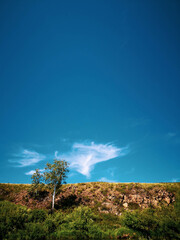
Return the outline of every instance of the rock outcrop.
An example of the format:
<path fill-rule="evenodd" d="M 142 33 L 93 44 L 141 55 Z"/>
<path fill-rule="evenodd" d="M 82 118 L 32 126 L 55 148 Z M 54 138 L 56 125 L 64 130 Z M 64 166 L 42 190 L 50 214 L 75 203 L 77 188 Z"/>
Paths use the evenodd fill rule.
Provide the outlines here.
<path fill-rule="evenodd" d="M 121 212 L 127 210 L 134 210 L 140 208 L 144 209 L 150 207 L 157 208 L 166 205 L 166 206 L 172 204 L 176 199 L 176 193 L 180 188 L 180 183 L 172 183 L 150 184 L 128 183 L 107 183 L 96 182 L 92 183 L 87 183 L 71 184 L 63 185 L 60 191 L 56 194 L 55 207 L 58 209 L 64 208 L 69 208 L 80 205 L 86 205 L 105 213 L 112 213 L 117 215 L 121 215 Z M 46 186 L 39 192 L 39 196 L 35 197 L 31 194 L 30 189 L 30 185 L 16 184 L 0 184 L 0 200 L 8 200 L 20 204 L 24 205 L 30 208 L 51 208 L 51 194 Z"/>

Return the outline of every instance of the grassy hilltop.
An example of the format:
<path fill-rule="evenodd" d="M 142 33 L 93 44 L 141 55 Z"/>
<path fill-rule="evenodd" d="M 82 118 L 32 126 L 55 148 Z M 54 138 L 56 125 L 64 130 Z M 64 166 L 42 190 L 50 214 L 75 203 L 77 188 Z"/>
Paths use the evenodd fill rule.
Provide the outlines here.
<path fill-rule="evenodd" d="M 134 183 L 106 183 L 95 182 L 91 183 L 67 184 L 62 186 L 61 190 L 57 194 L 55 204 L 55 212 L 50 215 L 51 201 L 51 194 L 46 186 L 41 189 L 36 194 L 32 192 L 30 184 L 0 184 L 0 239 L 50 239 L 54 240 L 59 239 L 180 239 L 180 183 L 158 183 L 154 184 Z"/>

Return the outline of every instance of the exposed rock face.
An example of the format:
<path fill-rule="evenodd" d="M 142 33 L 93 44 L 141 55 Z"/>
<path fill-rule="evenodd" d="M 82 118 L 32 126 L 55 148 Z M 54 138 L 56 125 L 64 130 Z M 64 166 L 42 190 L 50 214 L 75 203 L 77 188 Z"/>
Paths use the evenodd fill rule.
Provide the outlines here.
<path fill-rule="evenodd" d="M 95 186 L 91 188 L 87 188 L 86 184 L 81 184 L 81 191 L 78 186 L 69 187 L 68 189 L 70 192 L 68 193 L 64 188 L 63 196 L 68 196 L 73 189 L 73 194 L 77 195 L 77 199 L 80 199 L 81 203 L 85 205 L 90 205 L 92 208 L 97 206 L 98 210 L 105 213 L 110 212 L 117 215 L 120 215 L 122 211 L 128 209 L 133 210 L 138 208 L 142 208 L 142 209 L 150 207 L 160 207 L 163 205 L 169 205 L 175 201 L 175 194 L 163 189 L 163 187 L 156 186 L 149 188 L 145 188 L 141 187 L 141 185 L 137 187 L 136 184 L 131 184 L 130 187 L 127 184 L 126 189 L 123 184 L 120 188 L 118 184 L 110 188 L 106 187 L 102 188 L 103 187 L 98 187 L 94 184 Z M 59 202 L 61 198 L 61 194 L 59 200 Z"/>
<path fill-rule="evenodd" d="M 158 207 L 171 204 L 175 201 L 175 193 L 172 191 L 166 189 L 166 184 L 140 184 L 132 183 L 126 184 L 116 183 L 100 183 L 95 183 L 68 184 L 63 186 L 60 192 L 56 194 L 55 206 L 57 209 L 64 208 L 68 208 L 73 206 L 77 206 L 81 204 L 89 206 L 97 209 L 102 212 L 107 213 L 112 213 L 117 215 L 121 215 L 121 212 L 128 209 L 133 210 L 139 208 Z M 42 192 L 38 198 L 34 198 L 29 194 L 28 187 L 18 185 L 19 190 L 13 191 L 13 187 L 17 187 L 12 184 L 8 185 L 0 184 L 0 197 L 6 200 L 9 200 L 18 204 L 25 205 L 30 208 L 49 208 L 51 205 L 51 193 L 46 189 Z M 177 189 L 180 189 L 180 183 L 168 183 Z"/>
<path fill-rule="evenodd" d="M 164 190 L 155 191 L 155 190 L 139 192 L 135 190 L 122 194 L 116 195 L 113 199 L 115 198 L 116 199 L 115 203 L 116 205 L 120 205 L 124 207 L 126 209 L 147 208 L 151 206 L 156 207 L 163 205 L 161 204 L 169 205 L 169 204 L 174 202 L 175 201 L 175 197 L 173 193 L 170 193 Z M 109 201 L 114 201 L 111 199 L 113 198 L 109 197 L 108 198 Z"/>

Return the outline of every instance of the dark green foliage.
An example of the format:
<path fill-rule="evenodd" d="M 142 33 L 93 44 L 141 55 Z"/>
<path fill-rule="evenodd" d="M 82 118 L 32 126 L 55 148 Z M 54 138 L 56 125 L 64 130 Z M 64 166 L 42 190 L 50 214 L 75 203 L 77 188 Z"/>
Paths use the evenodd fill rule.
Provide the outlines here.
<path fill-rule="evenodd" d="M 90 208 L 86 207 L 81 207 L 81 206 L 77 208 L 70 214 L 64 219 L 64 223 L 61 226 L 61 237 L 65 237 L 66 236 L 68 240 L 68 234 L 69 232 L 69 236 L 74 236 L 73 240 L 74 239 L 105 239 L 105 237 L 104 237 L 106 234 L 96 223 L 98 216 L 95 215 Z"/>
<path fill-rule="evenodd" d="M 44 179 L 43 174 L 41 174 L 39 169 L 36 169 L 35 173 L 33 174 L 31 178 L 32 180 L 32 190 L 36 192 L 37 193 L 39 189 L 41 189 L 42 186 L 43 188 L 43 183 Z"/>
<path fill-rule="evenodd" d="M 149 214 L 145 212 L 141 212 L 135 211 L 137 212 L 125 212 L 125 213 L 122 219 L 123 219 L 122 223 L 126 226 L 138 232 L 141 232 L 143 236 L 147 237 L 151 237 L 151 232 L 156 231 L 156 230 L 158 227 L 158 223 L 155 218 L 152 217 L 152 213 L 150 214 Z"/>
<path fill-rule="evenodd" d="M 47 239 L 47 233 L 48 233 L 43 224 L 39 223 L 28 223 L 26 226 L 25 232 L 24 235 L 25 233 L 27 237 L 28 235 L 28 240 L 34 239 L 32 240 L 38 240 L 42 239 L 43 240 Z"/>
<path fill-rule="evenodd" d="M 52 211 L 54 210 L 55 198 L 55 196 L 57 192 L 60 188 L 63 183 L 66 183 L 67 174 L 69 171 L 68 166 L 69 168 L 69 164 L 64 160 L 57 160 L 55 159 L 53 164 L 47 163 L 46 166 L 44 173 L 40 173 L 42 172 L 38 169 L 36 169 L 35 173 L 31 176 L 32 182 L 31 187 L 29 191 L 29 195 L 35 199 L 41 201 L 43 200 L 43 196 L 47 196 L 47 192 L 44 188 L 44 182 L 47 183 L 47 184 L 49 188 L 52 192 Z"/>
<path fill-rule="evenodd" d="M 53 190 L 52 197 L 52 211 L 54 211 L 55 198 L 56 192 L 56 191 L 60 189 L 61 185 L 66 183 L 67 174 L 69 171 L 69 163 L 64 160 L 54 160 L 54 162 L 53 164 L 47 163 L 46 165 L 47 167 L 45 168 L 44 177 L 46 183 L 48 184 L 49 188 Z"/>
<path fill-rule="evenodd" d="M 28 218 L 28 214 L 26 208 L 21 206 L 18 206 L 12 203 L 6 201 L 2 201 L 1 203 L 0 201 L 0 239 L 2 239 L 7 235 L 12 232 L 14 232 L 18 229 L 23 229 L 25 224 L 26 223 Z"/>
<path fill-rule="evenodd" d="M 29 217 L 29 221 L 32 222 L 41 222 L 45 221 L 46 217 L 47 219 L 47 214 L 45 210 L 39 209 L 36 209 L 32 210 Z"/>
<path fill-rule="evenodd" d="M 56 228 L 57 228 L 57 224 L 55 220 L 50 218 L 46 219 L 46 221 L 44 223 L 45 227 L 46 226 L 48 233 L 52 233 L 55 232 Z"/>
<path fill-rule="evenodd" d="M 102 213 L 100 214 L 99 214 L 97 219 L 96 221 L 101 228 L 102 230 L 107 231 L 110 229 L 113 230 L 120 226 L 120 220 L 118 216 L 111 214 Z"/>
<path fill-rule="evenodd" d="M 134 231 L 139 233 L 143 236 L 147 238 L 156 239 L 180 239 L 180 216 L 178 213 L 176 208 L 170 207 L 165 207 L 167 208 L 160 209 L 154 210 L 156 209 L 147 209 L 142 211 L 138 211 L 130 212 L 129 211 L 125 212 L 121 219 L 121 223 Z"/>
<path fill-rule="evenodd" d="M 50 188 L 54 188 L 54 186 L 59 187 L 63 184 L 66 183 L 67 174 L 69 171 L 68 166 L 69 168 L 69 164 L 64 160 L 54 160 L 54 163 L 52 164 L 48 163 L 45 165 L 47 165 L 46 169 L 45 167 L 44 178 L 46 182 L 50 187 Z"/>

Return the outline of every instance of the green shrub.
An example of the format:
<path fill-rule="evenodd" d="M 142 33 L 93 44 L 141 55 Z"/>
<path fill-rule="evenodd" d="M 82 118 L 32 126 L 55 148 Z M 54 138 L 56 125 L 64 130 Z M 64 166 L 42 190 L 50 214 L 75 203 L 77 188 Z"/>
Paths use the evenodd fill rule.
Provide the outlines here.
<path fill-rule="evenodd" d="M 33 210 L 32 210 L 30 215 L 29 217 L 29 221 L 32 222 L 43 222 L 47 217 L 47 212 L 45 210 L 39 209 L 35 209 Z"/>
<path fill-rule="evenodd" d="M 86 207 L 79 206 L 78 208 L 77 208 L 70 214 L 64 220 L 70 224 L 71 224 L 72 228 L 74 228 L 80 230 L 85 230 L 87 229 L 87 225 L 93 223 L 96 218 L 96 217 L 90 208 Z"/>
<path fill-rule="evenodd" d="M 152 215 L 149 215 L 145 213 L 141 213 L 137 211 L 132 212 L 127 211 L 124 215 L 122 219 L 123 219 L 122 222 L 124 225 L 136 231 L 140 232 L 143 236 L 147 237 L 151 237 L 151 233 L 153 230 L 154 229 L 158 227 L 158 224 L 155 218 L 154 219 Z"/>
<path fill-rule="evenodd" d="M 18 230 L 19 229 L 23 229 L 26 222 L 27 222 L 28 218 L 28 213 L 26 208 L 21 206 L 16 205 L 12 203 L 6 201 L 0 202 L 0 239 L 6 238 L 4 237 L 11 232 L 14 232 Z"/>
<path fill-rule="evenodd" d="M 79 238 L 79 236 L 79 235 L 76 230 L 62 229 L 64 230 L 60 230 L 56 232 L 53 236 L 56 238 L 54 239 L 66 240 L 70 240 L 74 239 L 72 240 L 79 239 L 77 238 L 81 239 L 85 239 L 84 238 Z"/>
<path fill-rule="evenodd" d="M 126 227 L 122 227 L 118 229 L 115 231 L 115 236 L 119 239 L 124 238 L 122 239 L 127 238 L 125 239 L 129 238 L 128 239 L 132 238 L 130 239 L 134 238 L 132 239 L 137 239 L 136 233 L 130 229 Z"/>
<path fill-rule="evenodd" d="M 29 240 L 43 240 L 47 239 L 47 236 L 48 232 L 47 232 L 45 227 L 40 223 L 29 223 L 26 225 L 26 229 L 25 233 L 27 237 L 26 239 Z"/>
<path fill-rule="evenodd" d="M 141 211 L 137 211 L 137 210 L 133 212 L 126 211 L 122 217 L 121 219 L 122 223 L 122 224 L 135 231 L 147 238 L 158 239 L 180 239 L 180 219 L 179 215 L 177 215 L 176 211 L 177 210 L 172 207 L 165 207 L 167 208 L 157 209 L 148 209 Z"/>
<path fill-rule="evenodd" d="M 56 228 L 56 224 L 55 220 L 54 220 L 50 218 L 49 218 L 45 220 L 44 225 L 46 228 L 49 234 L 55 232 Z"/>
<path fill-rule="evenodd" d="M 65 219 L 65 214 L 62 213 L 64 212 L 59 211 L 52 217 L 54 217 L 54 221 L 55 221 L 57 227 L 61 225 L 61 224 L 67 222 L 63 219 Z"/>
<path fill-rule="evenodd" d="M 109 235 L 100 228 L 100 226 L 93 224 L 94 225 L 90 225 L 88 229 L 87 235 L 89 239 L 109 239 Z"/>

